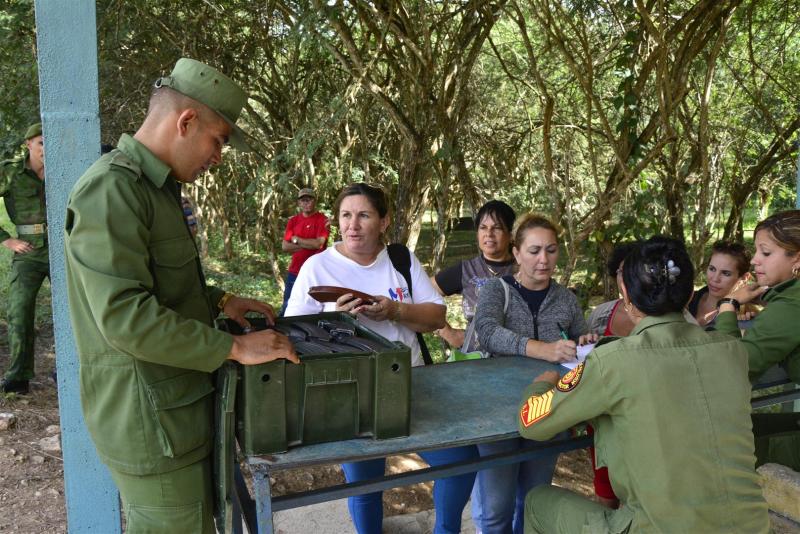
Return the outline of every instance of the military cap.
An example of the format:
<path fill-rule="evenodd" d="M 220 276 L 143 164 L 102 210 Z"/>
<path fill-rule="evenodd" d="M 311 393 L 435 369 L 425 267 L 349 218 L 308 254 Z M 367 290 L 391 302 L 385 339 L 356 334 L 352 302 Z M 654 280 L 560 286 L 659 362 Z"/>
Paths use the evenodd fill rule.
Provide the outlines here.
<path fill-rule="evenodd" d="M 299 199 L 306 196 L 314 198 L 316 198 L 316 194 L 312 188 L 304 188 L 299 191 L 297 198 Z"/>
<path fill-rule="evenodd" d="M 235 124 L 248 97 L 241 87 L 219 71 L 201 62 L 187 58 L 180 58 L 175 65 L 169 76 L 159 78 L 155 83 L 155 88 L 168 87 L 207 106 L 213 110 L 231 126 L 230 144 L 238 150 L 249 151 L 249 147 L 245 139 L 244 132 Z"/>
<path fill-rule="evenodd" d="M 26 141 L 32 138 L 37 136 L 42 135 L 42 124 L 39 122 L 29 126 L 25 133 L 25 139 Z"/>

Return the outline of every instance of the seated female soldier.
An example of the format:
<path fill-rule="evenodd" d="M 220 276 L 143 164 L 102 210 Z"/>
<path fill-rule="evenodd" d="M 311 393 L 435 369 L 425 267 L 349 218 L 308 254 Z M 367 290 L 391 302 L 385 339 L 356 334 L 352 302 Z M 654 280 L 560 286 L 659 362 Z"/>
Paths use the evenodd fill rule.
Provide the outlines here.
<path fill-rule="evenodd" d="M 582 364 L 561 378 L 553 371 L 542 373 L 525 391 L 517 419 L 521 436 L 541 441 L 586 420 L 594 426 L 597 463 L 608 467 L 613 487 L 623 505 L 614 511 L 565 489 L 551 486 L 534 487 L 526 498 L 525 524 L 527 533 L 618 532 L 769 532 L 769 518 L 754 467 L 755 460 L 750 418 L 750 390 L 747 375 L 747 352 L 736 339 L 687 323 L 681 312 L 691 296 L 694 270 L 682 242 L 657 236 L 637 246 L 625 259 L 619 280 L 624 306 L 636 325 L 628 337 L 599 343 Z"/>
<path fill-rule="evenodd" d="M 749 356 L 749 372 L 751 381 L 756 382 L 765 371 L 776 364 L 783 366 L 795 384 L 800 384 L 800 332 L 797 327 L 800 312 L 800 210 L 792 210 L 774 214 L 758 224 L 754 231 L 755 253 L 751 261 L 754 267 L 757 284 L 734 287 L 725 298 L 718 301 L 719 314 L 716 326 L 717 330 L 739 337 Z M 796 470 L 800 469 L 800 416 L 796 413 L 753 414 L 753 424 L 757 434 L 764 436 L 756 441 L 758 464 L 774 462 L 786 465 Z M 755 319 L 742 337 L 734 312 L 740 311 L 739 307 L 759 297 L 767 306 Z"/>

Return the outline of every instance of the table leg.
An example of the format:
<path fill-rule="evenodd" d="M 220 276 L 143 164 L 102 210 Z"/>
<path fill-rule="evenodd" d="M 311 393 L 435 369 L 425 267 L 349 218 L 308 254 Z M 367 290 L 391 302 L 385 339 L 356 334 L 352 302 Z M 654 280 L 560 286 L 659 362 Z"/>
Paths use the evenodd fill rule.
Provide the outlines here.
<path fill-rule="evenodd" d="M 260 534 L 274 534 L 271 488 L 269 472 L 261 469 L 257 469 L 253 471 L 253 480 L 257 518 L 257 532 Z"/>

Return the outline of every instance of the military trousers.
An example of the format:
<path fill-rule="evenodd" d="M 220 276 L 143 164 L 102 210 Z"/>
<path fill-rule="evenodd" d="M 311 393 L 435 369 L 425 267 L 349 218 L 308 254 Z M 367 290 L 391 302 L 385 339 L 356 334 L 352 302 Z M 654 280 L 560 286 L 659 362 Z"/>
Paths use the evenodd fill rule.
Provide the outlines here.
<path fill-rule="evenodd" d="M 44 279 L 49 276 L 49 263 L 25 259 L 18 256 L 12 261 L 8 297 L 8 336 L 10 363 L 5 375 L 7 380 L 29 380 L 34 377 L 34 347 L 35 329 L 34 325 L 36 298 Z"/>
<path fill-rule="evenodd" d="M 175 471 L 150 475 L 133 475 L 110 469 L 111 475 L 120 492 L 126 523 L 126 534 L 172 534 L 177 533 L 212 534 L 216 532 L 213 517 L 212 484 L 212 473 L 210 457 Z"/>
<path fill-rule="evenodd" d="M 572 534 L 576 533 L 595 534 L 621 534 L 629 531 L 632 520 L 630 510 L 624 506 L 618 510 L 613 510 L 576 493 L 556 486 L 542 485 L 534 488 L 527 494 L 525 505 L 525 515 L 524 530 L 525 534 Z"/>

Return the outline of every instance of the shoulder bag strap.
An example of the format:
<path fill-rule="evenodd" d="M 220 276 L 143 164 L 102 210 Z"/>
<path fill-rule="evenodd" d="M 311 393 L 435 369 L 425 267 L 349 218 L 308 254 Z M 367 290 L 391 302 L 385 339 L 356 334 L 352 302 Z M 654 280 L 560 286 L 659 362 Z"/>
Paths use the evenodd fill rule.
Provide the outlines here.
<path fill-rule="evenodd" d="M 408 284 L 409 295 L 413 298 L 413 288 L 411 272 L 411 254 L 408 248 L 404 245 L 400 243 L 392 243 L 387 246 L 387 252 L 394 268 L 401 274 Z M 433 363 L 431 356 L 422 334 L 417 331 L 416 335 L 424 362 L 427 366 Z"/>

